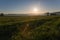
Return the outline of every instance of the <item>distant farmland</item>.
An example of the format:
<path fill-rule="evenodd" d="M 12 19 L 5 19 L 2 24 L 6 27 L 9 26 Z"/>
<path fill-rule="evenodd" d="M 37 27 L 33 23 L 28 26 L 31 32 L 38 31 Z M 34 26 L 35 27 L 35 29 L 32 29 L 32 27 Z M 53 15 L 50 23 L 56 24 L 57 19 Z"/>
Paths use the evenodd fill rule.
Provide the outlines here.
<path fill-rule="evenodd" d="M 15 16 L 17 17 L 11 16 L 1 16 L 0 19 L 0 40 L 56 40 L 60 39 L 60 16 Z"/>

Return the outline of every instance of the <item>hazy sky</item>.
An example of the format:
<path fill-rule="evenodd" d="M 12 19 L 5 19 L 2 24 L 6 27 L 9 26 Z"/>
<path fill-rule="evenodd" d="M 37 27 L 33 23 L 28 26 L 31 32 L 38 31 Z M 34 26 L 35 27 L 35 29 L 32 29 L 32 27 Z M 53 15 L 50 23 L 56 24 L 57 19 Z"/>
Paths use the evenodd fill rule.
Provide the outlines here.
<path fill-rule="evenodd" d="M 60 11 L 60 0 L 0 0 L 0 12 L 9 13 L 32 13 L 33 11 L 34 6 L 36 8 L 37 8 L 40 13 L 47 12 L 49 12 Z"/>

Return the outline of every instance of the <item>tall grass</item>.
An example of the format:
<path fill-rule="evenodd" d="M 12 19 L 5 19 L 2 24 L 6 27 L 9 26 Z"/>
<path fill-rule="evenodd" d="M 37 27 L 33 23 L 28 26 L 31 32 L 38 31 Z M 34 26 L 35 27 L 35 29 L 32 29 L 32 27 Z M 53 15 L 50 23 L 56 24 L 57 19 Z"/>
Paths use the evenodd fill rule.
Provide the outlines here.
<path fill-rule="evenodd" d="M 0 40 L 56 40 L 60 39 L 59 36 L 60 38 L 60 17 L 58 16 L 38 16 L 34 17 L 36 16 L 30 17 L 31 16 L 27 17 L 0 17 Z M 27 25 L 28 23 L 28 27 Z"/>

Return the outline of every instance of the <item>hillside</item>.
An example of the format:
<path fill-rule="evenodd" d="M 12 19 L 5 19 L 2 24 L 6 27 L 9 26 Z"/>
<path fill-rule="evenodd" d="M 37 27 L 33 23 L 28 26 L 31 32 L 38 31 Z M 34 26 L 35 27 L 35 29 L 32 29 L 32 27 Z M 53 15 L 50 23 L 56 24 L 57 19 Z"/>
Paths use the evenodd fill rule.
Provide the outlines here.
<path fill-rule="evenodd" d="M 60 16 L 29 16 L 27 17 L 28 16 L 24 17 L 26 16 L 22 17 L 11 17 L 7 16 L 9 17 L 5 16 L 6 17 L 3 16 L 1 17 L 0 18 L 0 40 L 56 40 L 60 39 Z"/>

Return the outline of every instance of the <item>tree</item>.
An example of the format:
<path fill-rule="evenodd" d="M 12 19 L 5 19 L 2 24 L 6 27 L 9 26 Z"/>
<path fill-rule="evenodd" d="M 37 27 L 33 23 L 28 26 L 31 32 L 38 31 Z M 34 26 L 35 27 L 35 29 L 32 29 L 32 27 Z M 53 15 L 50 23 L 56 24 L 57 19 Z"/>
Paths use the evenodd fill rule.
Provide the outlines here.
<path fill-rule="evenodd" d="M 2 14 L 1 12 L 0 16 L 4 16 L 3 12 Z"/>
<path fill-rule="evenodd" d="M 50 13 L 49 12 L 45 13 L 48 15 L 46 16 L 50 16 Z"/>

